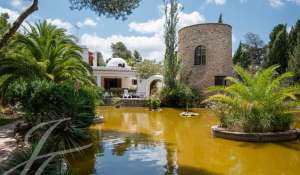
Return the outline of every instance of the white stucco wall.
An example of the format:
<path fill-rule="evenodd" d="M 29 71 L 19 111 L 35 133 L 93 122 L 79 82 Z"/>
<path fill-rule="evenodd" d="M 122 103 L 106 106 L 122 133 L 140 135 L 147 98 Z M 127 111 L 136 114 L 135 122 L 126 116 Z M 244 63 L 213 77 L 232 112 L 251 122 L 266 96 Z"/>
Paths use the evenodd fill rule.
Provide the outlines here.
<path fill-rule="evenodd" d="M 122 80 L 122 88 L 127 88 L 136 87 L 136 86 L 132 84 L 132 80 L 135 79 L 137 79 L 137 75 L 136 71 L 130 69 L 124 68 L 113 68 L 99 67 L 95 67 L 97 68 L 93 68 L 93 73 L 96 78 L 97 82 L 97 84 L 99 87 L 103 87 L 104 83 L 104 78 L 121 78 Z"/>
<path fill-rule="evenodd" d="M 138 80 L 137 93 L 143 95 L 145 97 L 149 97 L 150 95 L 150 86 L 152 82 L 158 80 L 162 82 L 163 82 L 163 76 L 159 75 L 155 75 L 153 76 L 152 76 L 147 79 L 142 79 Z"/>

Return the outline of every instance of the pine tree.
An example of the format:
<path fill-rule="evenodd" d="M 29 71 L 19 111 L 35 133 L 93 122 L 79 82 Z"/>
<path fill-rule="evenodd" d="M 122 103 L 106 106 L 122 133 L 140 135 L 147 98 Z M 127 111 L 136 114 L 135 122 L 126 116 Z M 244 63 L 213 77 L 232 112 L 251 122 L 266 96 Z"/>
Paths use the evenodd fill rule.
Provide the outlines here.
<path fill-rule="evenodd" d="M 296 24 L 294 26 L 293 25 L 289 34 L 289 50 L 290 54 L 293 54 L 294 51 L 296 46 L 297 46 L 297 40 L 300 35 L 300 20 L 297 20 Z"/>
<path fill-rule="evenodd" d="M 251 62 L 249 54 L 243 50 L 243 44 L 240 42 L 239 46 L 233 57 L 233 63 L 237 65 L 239 65 L 244 68 L 246 69 L 250 66 Z"/>
<path fill-rule="evenodd" d="M 218 23 L 223 23 L 223 17 L 222 13 L 220 13 L 218 21 Z"/>
<path fill-rule="evenodd" d="M 294 81 L 298 83 L 299 83 L 300 79 L 300 36 L 299 34 L 297 44 L 295 48 L 294 49 L 293 54 L 290 54 L 289 66 L 289 70 L 295 73 Z"/>
<path fill-rule="evenodd" d="M 240 60 L 242 53 L 242 44 L 240 41 L 239 46 L 235 53 L 233 57 L 233 62 L 234 64 L 238 64 Z"/>
<path fill-rule="evenodd" d="M 278 68 L 278 72 L 281 73 L 287 72 L 286 71 L 288 66 L 289 54 L 289 50 L 288 35 L 286 29 L 286 25 L 280 24 L 275 27 L 270 35 L 269 51 L 268 56 L 266 63 L 267 63 L 266 66 L 268 67 L 272 65 L 277 64 L 281 66 Z"/>

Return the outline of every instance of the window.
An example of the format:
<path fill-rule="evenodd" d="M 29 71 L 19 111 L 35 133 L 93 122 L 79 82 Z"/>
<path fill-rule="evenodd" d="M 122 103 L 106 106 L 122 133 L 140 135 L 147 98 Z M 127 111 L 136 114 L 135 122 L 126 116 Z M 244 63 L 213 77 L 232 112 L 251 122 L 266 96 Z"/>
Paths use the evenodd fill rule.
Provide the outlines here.
<path fill-rule="evenodd" d="M 135 79 L 132 80 L 132 85 L 137 85 L 137 80 Z"/>
<path fill-rule="evenodd" d="M 215 76 L 215 85 L 218 86 L 226 86 L 226 82 L 225 78 L 227 77 L 223 76 Z"/>
<path fill-rule="evenodd" d="M 206 63 L 206 50 L 205 46 L 198 46 L 198 48 L 197 46 L 195 50 L 194 65 L 205 65 Z"/>

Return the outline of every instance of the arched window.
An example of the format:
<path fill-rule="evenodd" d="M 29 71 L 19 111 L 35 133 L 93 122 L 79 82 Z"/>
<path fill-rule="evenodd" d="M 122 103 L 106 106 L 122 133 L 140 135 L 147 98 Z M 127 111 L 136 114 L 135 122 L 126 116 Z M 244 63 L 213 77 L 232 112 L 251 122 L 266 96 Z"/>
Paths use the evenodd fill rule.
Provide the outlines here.
<path fill-rule="evenodd" d="M 195 48 L 195 52 L 194 63 L 196 65 L 205 65 L 206 63 L 206 50 L 205 46 L 199 46 Z"/>

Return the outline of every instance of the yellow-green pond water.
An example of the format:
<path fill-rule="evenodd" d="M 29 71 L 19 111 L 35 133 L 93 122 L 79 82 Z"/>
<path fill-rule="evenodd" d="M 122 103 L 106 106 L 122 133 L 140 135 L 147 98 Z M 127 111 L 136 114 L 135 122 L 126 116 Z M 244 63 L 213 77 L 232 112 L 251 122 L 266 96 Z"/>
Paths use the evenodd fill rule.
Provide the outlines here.
<path fill-rule="evenodd" d="M 262 144 L 241 142 L 220 139 L 212 137 L 210 128 L 217 123 L 217 118 L 213 113 L 205 109 L 195 109 L 192 111 L 200 113 L 200 116 L 193 118 L 183 118 L 179 116 L 180 109 L 163 108 L 161 112 L 151 112 L 145 108 L 125 108 L 117 109 L 109 107 L 99 107 L 97 112 L 104 115 L 105 119 L 105 123 L 95 125 L 91 127 L 91 132 L 93 136 L 93 148 L 84 153 L 77 155 L 70 161 L 71 167 L 81 175 L 95 174 L 98 175 L 159 175 L 168 174 L 191 175 L 296 175 L 300 174 L 300 141 L 280 143 L 266 143 Z M 300 122 L 296 121 L 294 126 L 300 128 Z"/>

